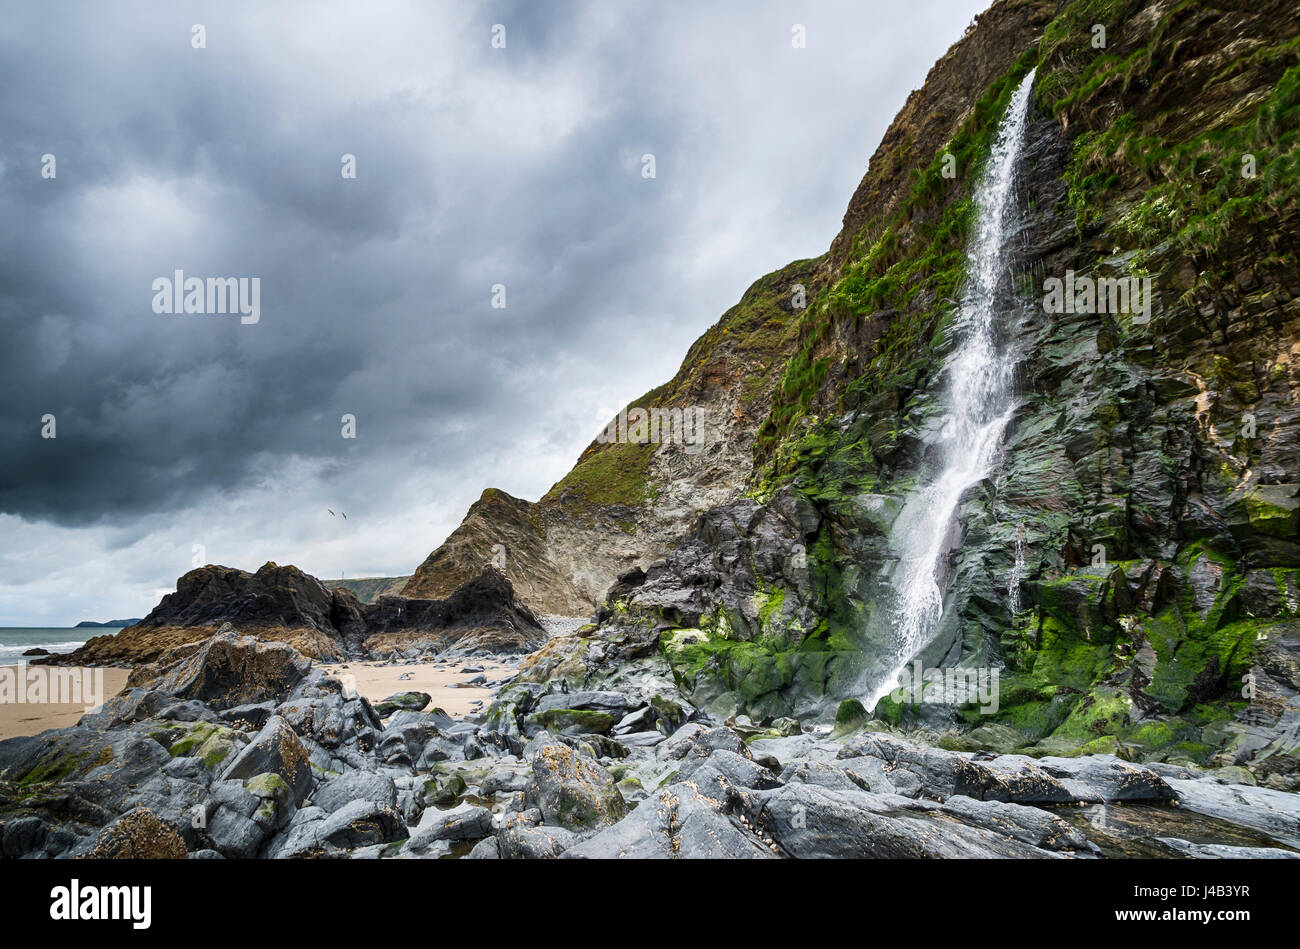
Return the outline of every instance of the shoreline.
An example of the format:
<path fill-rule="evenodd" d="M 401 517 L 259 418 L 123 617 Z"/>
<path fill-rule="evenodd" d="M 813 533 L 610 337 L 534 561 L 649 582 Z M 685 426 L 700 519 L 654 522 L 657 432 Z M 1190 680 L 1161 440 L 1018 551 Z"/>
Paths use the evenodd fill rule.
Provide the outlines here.
<path fill-rule="evenodd" d="M 397 693 L 411 691 L 427 693 L 432 697 L 426 709 L 441 708 L 448 714 L 460 719 L 487 710 L 497 689 L 485 686 L 465 687 L 458 686 L 482 674 L 488 682 L 514 675 L 519 665 L 496 657 L 482 659 L 471 657 L 402 664 L 365 660 L 313 664 L 328 674 L 339 676 L 351 675 L 356 691 L 375 704 Z M 16 737 L 33 736 L 47 730 L 74 726 L 88 710 L 83 702 L 15 701 L 0 683 L 0 741 Z M 102 673 L 101 703 L 123 692 L 132 668 L 119 666 L 73 666 L 35 665 L 24 662 L 0 666 L 0 676 L 15 675 L 4 671 L 13 668 L 27 668 L 75 676 Z M 465 667 L 481 668 L 483 672 L 460 672 Z"/>
<path fill-rule="evenodd" d="M 83 666 L 67 666 L 63 667 L 35 665 L 25 662 L 0 665 L 0 676 L 7 679 L 0 686 L 0 740 L 35 735 L 47 730 L 74 726 L 83 715 L 90 711 L 82 701 L 52 702 L 23 696 L 23 700 L 19 702 L 10 690 L 16 674 L 6 670 L 25 669 L 30 673 L 39 670 L 43 676 L 68 675 L 95 682 L 94 687 L 101 704 L 122 691 L 132 670 L 126 667 L 108 666 L 91 667 Z"/>

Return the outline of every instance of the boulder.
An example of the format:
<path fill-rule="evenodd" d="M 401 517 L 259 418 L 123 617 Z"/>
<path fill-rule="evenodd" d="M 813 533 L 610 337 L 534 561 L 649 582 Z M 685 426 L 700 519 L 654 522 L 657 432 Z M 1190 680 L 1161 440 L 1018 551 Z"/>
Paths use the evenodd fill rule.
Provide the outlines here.
<path fill-rule="evenodd" d="M 161 820 L 149 810 L 140 807 L 121 816 L 97 835 L 93 844 L 83 855 L 86 859 L 184 859 L 187 855 L 187 849 L 181 836 L 172 825 Z"/>
<path fill-rule="evenodd" d="M 294 806 L 301 804 L 311 790 L 313 779 L 308 753 L 285 719 L 277 715 L 271 717 L 255 738 L 229 764 L 220 775 L 223 780 L 246 779 L 267 773 L 277 774 L 288 787 Z"/>
<path fill-rule="evenodd" d="M 387 775 L 371 771 L 357 770 L 329 780 L 319 785 L 312 795 L 312 803 L 329 813 L 334 813 L 353 800 L 368 800 L 396 807 L 397 793 L 393 779 Z"/>
<path fill-rule="evenodd" d="M 774 851 L 762 838 L 736 820 L 724 814 L 709 800 L 687 783 L 672 785 L 653 794 L 622 820 L 592 837 L 569 848 L 563 853 L 563 858 L 608 859 L 618 858 L 661 859 L 761 859 L 775 857 Z"/>
<path fill-rule="evenodd" d="M 290 646 L 279 642 L 263 642 L 248 636 L 240 636 L 228 625 L 188 655 L 154 667 L 141 667 L 132 673 L 128 685 L 133 688 L 145 688 L 182 699 L 197 699 L 213 709 L 227 709 L 269 701 L 283 701 L 311 670 L 311 661 Z"/>
<path fill-rule="evenodd" d="M 487 808 L 465 803 L 446 810 L 431 806 L 425 810 L 418 825 L 411 833 L 409 844 L 410 849 L 420 851 L 439 841 L 454 841 L 477 840 L 489 834 L 492 828 L 492 814 Z"/>
<path fill-rule="evenodd" d="M 428 693 L 413 691 L 407 691 L 394 694 L 374 705 L 374 710 L 381 718 L 385 718 L 400 710 L 419 712 L 426 708 L 433 698 Z"/>
<path fill-rule="evenodd" d="M 524 792 L 527 805 L 539 808 L 545 821 L 573 829 L 585 829 L 613 824 L 627 813 L 626 805 L 612 777 L 592 758 L 562 744 L 554 743 L 538 747 L 532 759 L 532 779 Z"/>

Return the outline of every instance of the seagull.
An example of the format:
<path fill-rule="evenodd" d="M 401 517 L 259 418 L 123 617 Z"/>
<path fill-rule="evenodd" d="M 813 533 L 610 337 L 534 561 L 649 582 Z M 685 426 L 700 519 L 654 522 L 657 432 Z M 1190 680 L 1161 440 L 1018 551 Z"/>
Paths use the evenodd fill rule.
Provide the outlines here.
<path fill-rule="evenodd" d="M 335 516 L 335 514 L 331 509 L 327 509 L 328 513 L 330 513 L 331 516 Z"/>
<path fill-rule="evenodd" d="M 346 519 L 347 519 L 346 513 L 342 512 L 339 513 L 341 513 L 343 518 Z"/>

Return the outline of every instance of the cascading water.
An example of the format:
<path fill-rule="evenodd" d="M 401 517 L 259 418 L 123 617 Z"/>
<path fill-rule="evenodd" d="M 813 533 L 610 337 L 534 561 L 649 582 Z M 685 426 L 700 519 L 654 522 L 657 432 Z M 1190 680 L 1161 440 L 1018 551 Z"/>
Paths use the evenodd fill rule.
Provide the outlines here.
<path fill-rule="evenodd" d="M 915 655 L 931 641 L 943 612 L 943 595 L 938 576 L 940 561 L 948 549 L 948 536 L 961 495 L 988 475 L 1001 447 L 1002 436 L 1013 411 L 1014 355 L 997 345 L 999 287 L 1008 268 L 1006 233 L 1016 212 L 1013 195 L 1024 138 L 1034 71 L 1030 71 L 1015 91 L 999 127 L 975 195 L 977 223 L 967 250 L 967 279 L 954 326 L 957 345 L 944 364 L 948 413 L 937 440 L 938 468 L 935 478 L 909 496 L 890 531 L 890 545 L 900 559 L 893 580 L 893 622 L 889 674 L 868 690 L 868 710 L 897 686 L 898 677 Z"/>

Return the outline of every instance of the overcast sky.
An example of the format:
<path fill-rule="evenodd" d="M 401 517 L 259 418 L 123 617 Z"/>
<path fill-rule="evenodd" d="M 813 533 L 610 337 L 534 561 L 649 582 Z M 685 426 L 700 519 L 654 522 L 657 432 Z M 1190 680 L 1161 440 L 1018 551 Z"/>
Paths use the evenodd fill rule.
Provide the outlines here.
<path fill-rule="evenodd" d="M 0 492 L 0 626 L 52 626 L 146 614 L 201 550 L 206 561 L 253 569 L 272 559 L 326 578 L 408 574 L 452 530 L 485 486 L 537 500 L 620 406 L 673 375 L 690 344 L 762 274 L 825 250 L 888 122 L 986 0 L 746 0 L 742 2 L 222 3 L 10 3 L 0 23 Z M 260 317 L 154 313 L 152 281 L 178 270 L 195 277 L 260 277 Z M 341 437 L 343 414 L 356 416 L 356 439 Z M 505 285 L 505 309 L 492 308 L 492 285 Z M 793 24 L 806 27 L 806 49 L 792 46 Z M 356 156 L 356 178 L 341 175 L 344 154 Z M 41 438 L 44 415 L 55 416 L 55 439 Z M 654 154 L 656 178 L 641 175 L 645 153 Z M 492 48 L 494 24 L 504 25 L 505 48 Z M 206 48 L 194 48 L 194 24 L 203 24 Z"/>

